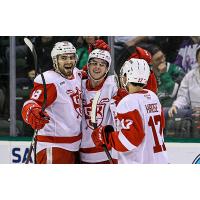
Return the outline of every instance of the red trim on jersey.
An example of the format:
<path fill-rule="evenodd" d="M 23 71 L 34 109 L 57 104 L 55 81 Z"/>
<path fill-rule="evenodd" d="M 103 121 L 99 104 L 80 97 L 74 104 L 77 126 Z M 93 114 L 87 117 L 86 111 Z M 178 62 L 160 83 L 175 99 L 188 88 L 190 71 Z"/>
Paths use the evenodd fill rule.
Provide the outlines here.
<path fill-rule="evenodd" d="M 110 161 L 108 160 L 100 162 L 89 162 L 91 163 L 87 162 L 81 161 L 80 160 L 81 164 L 110 164 Z M 113 164 L 118 164 L 118 160 L 113 158 L 112 157 Z"/>
<path fill-rule="evenodd" d="M 135 95 L 135 93 L 144 94 L 148 93 L 148 91 L 146 90 L 140 90 L 142 91 L 134 92 Z"/>
<path fill-rule="evenodd" d="M 109 144 L 116 150 L 120 152 L 125 152 L 129 151 L 122 143 L 119 139 L 119 132 L 118 132 L 114 131 L 116 132 L 111 132 L 109 139 Z"/>
<path fill-rule="evenodd" d="M 137 109 L 126 113 L 121 114 L 119 113 L 118 112 L 117 117 L 121 122 L 121 132 L 132 145 L 134 145 L 133 148 L 134 150 L 135 146 L 139 146 L 142 142 L 144 138 L 145 134 L 144 132 L 142 119 Z M 123 141 L 120 141 L 119 136 L 120 133 L 118 132 L 112 132 L 112 137 L 109 138 L 109 141 L 112 147 L 116 149 L 117 151 L 121 151 L 123 152 L 128 151 L 126 147 L 124 146 Z M 129 145 L 129 149 L 130 151 L 130 147 Z"/>
<path fill-rule="evenodd" d="M 37 135 L 36 138 L 38 142 L 42 142 L 55 143 L 73 143 L 78 141 L 82 139 L 82 134 L 77 135 L 79 136 L 65 137 L 59 137 L 49 136 Z"/>
<path fill-rule="evenodd" d="M 31 92 L 30 97 L 30 99 L 36 102 L 37 102 L 41 107 L 44 101 L 44 88 L 43 84 L 35 83 L 34 81 L 34 87 Z M 47 96 L 46 107 L 47 107 L 53 103 L 57 97 L 57 93 L 56 86 L 52 83 L 50 84 L 46 84 Z M 40 95 L 36 98 L 34 96 L 34 92 L 38 91 L 39 90 L 41 91 Z"/>
<path fill-rule="evenodd" d="M 89 91 L 97 91 L 101 89 L 106 79 L 103 80 L 99 85 L 94 88 L 93 88 L 91 84 L 91 80 L 89 78 L 86 82 L 86 89 Z"/>
<path fill-rule="evenodd" d="M 104 152 L 103 148 L 101 147 L 91 147 L 89 148 L 80 148 L 80 150 L 79 151 L 83 153 L 93 153 Z M 111 150 L 111 147 L 109 146 L 107 146 L 108 150 Z"/>

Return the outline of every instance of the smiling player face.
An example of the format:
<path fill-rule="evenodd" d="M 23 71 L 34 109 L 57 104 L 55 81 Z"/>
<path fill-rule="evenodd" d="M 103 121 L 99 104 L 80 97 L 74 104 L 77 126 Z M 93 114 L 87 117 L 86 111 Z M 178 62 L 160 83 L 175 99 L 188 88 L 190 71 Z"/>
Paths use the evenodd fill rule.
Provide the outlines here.
<path fill-rule="evenodd" d="M 61 54 L 63 55 L 59 55 L 58 58 L 58 68 L 61 73 L 67 78 L 71 78 L 73 74 L 73 70 L 75 66 L 76 60 L 76 55 L 74 54 Z"/>
<path fill-rule="evenodd" d="M 90 74 L 94 80 L 99 80 L 103 78 L 107 74 L 108 70 L 107 62 L 101 59 L 96 58 L 92 58 L 94 59 L 91 59 L 88 65 L 89 66 L 89 70 Z"/>

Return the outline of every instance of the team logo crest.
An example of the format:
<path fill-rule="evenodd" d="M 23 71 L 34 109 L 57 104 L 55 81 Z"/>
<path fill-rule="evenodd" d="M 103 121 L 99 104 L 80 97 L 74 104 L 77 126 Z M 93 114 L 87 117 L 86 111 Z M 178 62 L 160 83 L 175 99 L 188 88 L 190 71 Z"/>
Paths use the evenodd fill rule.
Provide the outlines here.
<path fill-rule="evenodd" d="M 76 92 L 75 92 L 71 90 L 67 90 L 67 95 L 68 93 L 71 98 L 73 103 L 74 108 L 78 115 L 77 114 L 77 118 L 82 117 L 82 94 L 81 90 L 77 87 L 76 88 Z"/>
<path fill-rule="evenodd" d="M 107 102 L 108 104 L 109 100 L 108 98 L 104 98 L 102 99 L 101 99 L 97 105 L 96 112 L 97 117 L 96 115 L 97 126 L 100 126 L 102 123 L 104 117 L 105 107 Z M 83 102 L 84 106 L 85 118 L 87 125 L 90 129 L 94 129 L 91 121 L 91 117 L 92 103 L 93 99 L 92 98 L 88 104 L 87 105 L 85 101 Z"/>

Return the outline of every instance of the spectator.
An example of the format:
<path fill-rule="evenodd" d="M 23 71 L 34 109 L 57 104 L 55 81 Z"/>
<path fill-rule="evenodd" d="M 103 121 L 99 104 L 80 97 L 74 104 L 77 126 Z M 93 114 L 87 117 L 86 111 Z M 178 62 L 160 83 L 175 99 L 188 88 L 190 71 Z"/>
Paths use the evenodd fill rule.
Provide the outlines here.
<path fill-rule="evenodd" d="M 172 107 L 170 108 L 168 113 L 169 115 L 169 117 L 173 117 L 178 111 L 181 111 L 186 108 L 189 108 L 189 113 L 191 109 L 193 120 L 196 123 L 194 124 L 193 125 L 193 131 L 197 126 L 198 125 L 199 127 L 200 109 L 200 47 L 196 52 L 196 58 L 198 65 L 199 66 L 195 68 L 188 72 L 183 79 L 181 83 L 180 87 L 178 91 L 177 98 L 173 103 Z M 198 135 L 195 135 L 195 137 L 199 137 L 200 136 L 199 129 L 198 131 Z"/>
<path fill-rule="evenodd" d="M 155 36 L 153 40 L 152 39 L 152 43 L 161 48 L 163 53 L 164 53 L 166 57 L 168 62 L 172 62 L 173 63 L 175 61 L 178 51 L 180 47 L 180 44 L 187 38 L 184 36 Z"/>
<path fill-rule="evenodd" d="M 183 41 L 178 52 L 178 54 L 176 58 L 175 63 L 176 64 L 183 68 L 183 69 L 186 73 L 192 69 L 193 69 L 198 65 L 197 62 L 195 55 L 200 43 L 200 36 L 193 36 L 189 37 Z"/>
<path fill-rule="evenodd" d="M 180 83 L 182 80 L 185 74 L 183 70 L 178 66 L 169 62 L 166 61 L 166 59 L 165 55 L 161 49 L 157 46 L 153 45 L 149 48 L 149 50 L 152 55 L 152 59 L 151 64 L 152 64 L 152 68 L 156 76 L 158 83 L 158 93 L 157 93 L 162 106 L 165 107 L 171 107 L 172 104 L 176 97 Z"/>
<path fill-rule="evenodd" d="M 174 101 L 172 106 L 170 110 L 169 111 L 169 116 L 172 117 L 174 113 L 177 113 L 177 109 L 185 108 L 190 107 L 193 109 L 197 107 L 200 107 L 200 47 L 196 52 L 196 58 L 198 63 L 198 67 L 197 67 L 186 74 L 181 83 L 181 85 L 178 92 L 177 99 Z"/>
<path fill-rule="evenodd" d="M 16 76 L 17 78 L 21 77 L 25 77 L 27 72 L 29 71 L 28 57 L 29 55 L 28 47 L 24 44 L 26 43 L 20 43 L 18 42 L 22 39 L 17 37 L 16 40 Z M 9 67 L 9 63 L 10 49 L 9 45 L 6 49 L 6 54 L 5 52 L 6 58 L 6 62 L 8 69 Z"/>
<path fill-rule="evenodd" d="M 32 70 L 28 72 L 27 77 L 19 78 L 16 79 L 16 106 L 17 104 L 16 111 L 16 118 L 17 120 L 21 120 L 23 123 L 23 133 L 21 133 L 21 136 L 31 136 L 33 135 L 33 131 L 25 122 L 24 123 L 22 119 L 21 112 L 22 108 L 25 101 L 28 100 L 29 96 L 30 93 L 33 87 L 33 81 L 35 77 L 35 70 Z"/>

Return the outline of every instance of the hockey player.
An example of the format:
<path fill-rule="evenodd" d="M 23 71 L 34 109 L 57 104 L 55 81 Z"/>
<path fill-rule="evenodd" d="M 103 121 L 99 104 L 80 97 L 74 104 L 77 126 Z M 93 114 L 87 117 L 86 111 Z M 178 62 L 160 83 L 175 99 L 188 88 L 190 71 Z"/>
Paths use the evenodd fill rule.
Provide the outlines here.
<path fill-rule="evenodd" d="M 107 76 L 111 65 L 111 57 L 109 51 L 105 48 L 107 50 L 98 49 L 93 50 L 89 55 L 87 68 L 88 72 L 88 79 L 83 81 L 83 85 L 82 89 L 83 93 L 83 109 L 82 132 L 83 136 L 82 138 L 80 152 L 80 157 L 81 163 L 100 164 L 109 164 L 108 158 L 101 145 L 96 147 L 92 140 L 91 135 L 94 129 L 94 128 L 91 122 L 91 115 L 90 117 L 92 102 L 97 91 L 101 92 L 98 102 L 96 110 L 97 126 L 104 126 L 108 124 L 114 125 L 114 119 L 110 109 L 110 102 L 111 98 L 115 95 L 118 89 L 115 80 L 114 76 Z M 108 151 L 109 149 L 114 163 L 117 163 L 117 153 L 115 150 L 108 146 Z"/>
<path fill-rule="evenodd" d="M 117 116 L 118 122 L 117 131 L 114 131 L 113 127 L 109 125 L 105 126 L 102 125 L 93 131 L 92 136 L 93 141 L 97 147 L 105 144 L 111 146 L 115 149 L 120 152 L 118 160 L 119 163 L 168 163 L 168 159 L 163 137 L 164 120 L 164 116 L 162 110 L 161 105 L 155 93 L 149 90 L 143 88 L 146 84 L 148 80 L 150 72 L 149 66 L 145 60 L 141 59 L 136 59 L 132 58 L 123 65 L 121 71 L 120 70 L 122 84 L 127 90 L 129 94 L 122 99 L 117 106 Z"/>
<path fill-rule="evenodd" d="M 37 76 L 34 81 L 34 87 L 31 93 L 29 100 L 25 102 L 22 111 L 23 120 L 34 129 L 39 130 L 36 137 L 37 141 L 37 152 L 36 157 L 37 163 L 43 164 L 47 163 L 60 164 L 70 163 L 69 164 L 75 163 L 76 153 L 79 149 L 82 135 L 81 136 L 80 126 L 82 117 L 81 80 L 81 72 L 75 67 L 77 60 L 76 49 L 70 42 L 66 41 L 56 43 L 51 52 L 51 56 L 53 60 L 54 69 L 43 73 L 46 82 L 47 94 L 47 99 L 45 111 L 43 113 L 41 107 L 44 100 L 44 90 L 42 82 L 41 75 Z"/>

